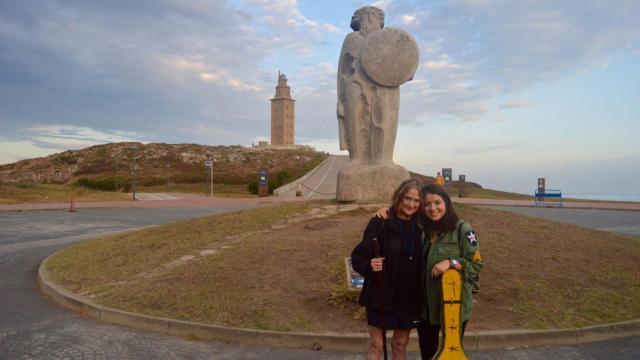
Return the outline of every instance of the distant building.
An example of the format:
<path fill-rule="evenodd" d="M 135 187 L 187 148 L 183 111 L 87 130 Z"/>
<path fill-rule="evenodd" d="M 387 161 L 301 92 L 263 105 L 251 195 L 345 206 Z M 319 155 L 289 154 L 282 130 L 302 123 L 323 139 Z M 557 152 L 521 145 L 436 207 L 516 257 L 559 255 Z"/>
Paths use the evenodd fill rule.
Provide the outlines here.
<path fill-rule="evenodd" d="M 278 79 L 278 84 L 276 88 L 276 93 L 273 99 L 271 99 L 271 146 L 294 145 L 295 100 L 291 98 L 290 88 L 287 84 L 287 78 L 284 73 L 279 72 Z"/>

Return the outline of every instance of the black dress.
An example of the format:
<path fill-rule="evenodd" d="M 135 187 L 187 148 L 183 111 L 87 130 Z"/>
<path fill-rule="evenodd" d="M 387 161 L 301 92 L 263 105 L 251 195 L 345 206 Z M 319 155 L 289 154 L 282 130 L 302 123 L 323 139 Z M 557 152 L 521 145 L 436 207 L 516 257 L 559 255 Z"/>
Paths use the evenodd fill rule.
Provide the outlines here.
<path fill-rule="evenodd" d="M 381 300 L 379 284 L 376 280 L 377 275 L 371 268 L 371 260 L 374 256 L 373 238 L 378 237 L 380 249 L 380 256 L 384 257 L 383 269 L 384 327 L 388 329 L 401 329 L 414 328 L 419 324 L 421 315 L 421 305 L 424 300 L 421 283 L 423 264 L 421 236 L 421 229 L 418 225 L 415 217 L 410 220 L 400 220 L 392 210 L 388 220 L 373 218 L 366 227 L 362 240 L 354 249 L 351 255 L 353 268 L 365 278 L 362 291 L 359 299 L 359 304 L 367 308 L 369 325 L 382 327 L 382 319 L 380 315 Z"/>

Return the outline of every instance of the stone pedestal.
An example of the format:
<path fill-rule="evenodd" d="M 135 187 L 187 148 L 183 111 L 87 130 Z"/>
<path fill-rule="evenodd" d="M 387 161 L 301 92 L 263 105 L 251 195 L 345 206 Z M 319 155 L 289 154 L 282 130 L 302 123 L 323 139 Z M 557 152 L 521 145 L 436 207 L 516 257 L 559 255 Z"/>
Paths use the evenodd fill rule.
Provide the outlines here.
<path fill-rule="evenodd" d="M 349 164 L 338 173 L 336 200 L 342 202 L 390 202 L 394 191 L 400 183 L 410 177 L 409 172 L 403 167 L 393 163 L 386 163 L 382 164 L 367 165 L 357 164 Z"/>

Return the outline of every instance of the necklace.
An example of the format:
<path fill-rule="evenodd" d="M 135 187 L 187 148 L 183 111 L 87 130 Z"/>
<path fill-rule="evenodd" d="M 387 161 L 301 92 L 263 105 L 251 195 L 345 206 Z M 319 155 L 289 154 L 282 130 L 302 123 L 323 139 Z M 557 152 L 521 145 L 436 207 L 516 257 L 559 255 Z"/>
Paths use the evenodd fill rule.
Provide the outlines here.
<path fill-rule="evenodd" d="M 414 240 L 416 236 L 416 223 L 414 218 L 410 220 L 411 231 L 411 235 L 407 240 L 407 236 L 405 234 L 403 225 L 399 218 L 396 215 L 396 222 L 398 226 L 405 251 L 409 257 L 411 261 L 413 256 L 415 245 Z"/>

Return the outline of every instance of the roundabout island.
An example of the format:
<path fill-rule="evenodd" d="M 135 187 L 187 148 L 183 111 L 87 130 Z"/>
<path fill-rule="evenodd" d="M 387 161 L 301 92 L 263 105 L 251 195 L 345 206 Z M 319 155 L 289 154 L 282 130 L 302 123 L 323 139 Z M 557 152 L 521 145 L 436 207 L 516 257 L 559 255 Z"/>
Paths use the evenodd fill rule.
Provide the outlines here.
<path fill-rule="evenodd" d="M 361 236 L 361 232 L 373 211 L 383 205 L 336 205 L 325 201 L 279 205 L 207 217 L 99 238 L 64 249 L 45 260 L 39 270 L 39 282 L 44 293 L 59 304 L 101 321 L 198 340 L 214 340 L 242 345 L 274 346 L 331 351 L 363 352 L 366 347 L 366 323 L 352 293 L 346 289 L 343 260 Z M 470 324 L 464 344 L 466 351 L 580 343 L 637 335 L 640 331 L 639 281 L 640 254 L 633 238 L 462 204 L 459 214 L 476 225 L 488 266 L 483 273 L 481 292 L 475 296 L 474 320 Z M 628 271 L 621 272 L 612 266 L 614 259 Z M 418 344 L 413 339 L 409 347 L 415 350 Z M 548 269 L 535 272 L 532 268 Z"/>

